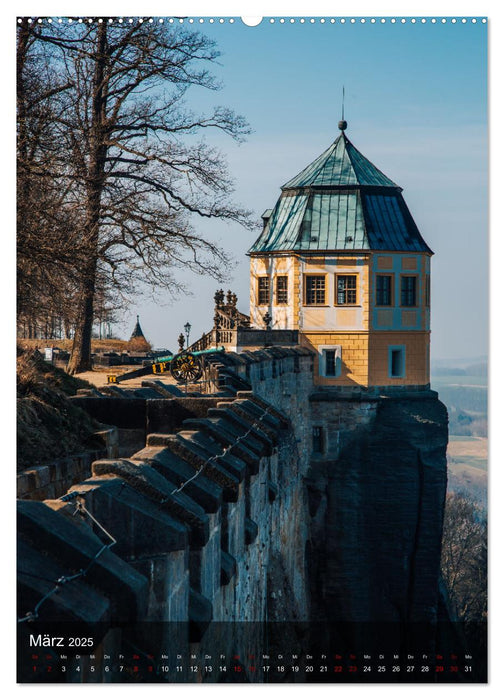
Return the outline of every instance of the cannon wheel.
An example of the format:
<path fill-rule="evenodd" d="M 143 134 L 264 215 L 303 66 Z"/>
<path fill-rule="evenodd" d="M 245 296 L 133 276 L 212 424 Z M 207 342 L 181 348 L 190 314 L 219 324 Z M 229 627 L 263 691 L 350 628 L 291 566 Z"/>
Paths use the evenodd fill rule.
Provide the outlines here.
<path fill-rule="evenodd" d="M 179 383 L 183 383 L 196 381 L 201 378 L 203 371 L 203 366 L 201 360 L 192 353 L 185 353 L 183 352 L 176 355 L 171 362 L 170 371 L 175 380 Z"/>

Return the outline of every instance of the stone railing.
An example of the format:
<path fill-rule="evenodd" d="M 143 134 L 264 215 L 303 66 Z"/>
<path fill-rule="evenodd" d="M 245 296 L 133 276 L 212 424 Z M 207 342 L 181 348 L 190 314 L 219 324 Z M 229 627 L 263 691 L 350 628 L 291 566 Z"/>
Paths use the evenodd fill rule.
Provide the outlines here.
<path fill-rule="evenodd" d="M 161 648 L 172 649 L 175 637 L 178 653 L 197 647 L 202 652 L 215 650 L 214 634 L 219 625 L 269 619 L 307 619 L 309 612 L 305 551 L 310 527 L 302 475 L 307 471 L 307 421 L 298 420 L 309 411 L 307 387 L 311 384 L 312 355 L 305 349 L 219 355 L 214 362 L 220 381 L 231 395 L 211 398 L 178 399 L 141 399 L 149 427 L 144 447 L 127 458 L 95 460 L 89 478 L 73 483 L 63 497 L 42 502 L 18 501 L 19 587 L 22 602 L 20 635 L 34 633 L 38 625 L 75 620 L 92 625 L 86 629 L 112 653 L 132 644 L 146 655 Z M 93 660 L 83 654 L 78 672 L 70 669 L 64 680 L 110 680 L 113 676 L 92 676 Z M 239 641 L 250 655 L 263 650 L 263 632 L 259 627 Z M 85 577 L 61 588 L 57 596 L 50 593 L 52 578 L 70 575 L 85 570 Z M 128 400 L 79 396 L 78 402 L 102 403 L 102 410 L 114 414 L 110 404 Z M 222 652 L 237 653 L 237 640 L 227 636 L 222 642 Z M 145 637 L 139 640 L 124 624 L 141 622 Z M 161 680 L 181 680 L 172 667 L 161 674 Z M 239 383 L 250 387 L 246 392 L 233 389 Z M 156 649 L 152 649 L 154 635 L 158 635 Z M 303 399 L 294 401 L 296 391 Z"/>
<path fill-rule="evenodd" d="M 104 457 L 118 457 L 118 428 L 112 427 L 96 432 L 95 436 L 103 441 L 104 448 L 67 456 L 52 460 L 48 464 L 34 466 L 17 474 L 17 498 L 35 500 L 41 500 L 58 497 L 65 493 L 70 486 L 77 480 L 84 479 L 91 475 L 91 465 L 94 460 Z"/>

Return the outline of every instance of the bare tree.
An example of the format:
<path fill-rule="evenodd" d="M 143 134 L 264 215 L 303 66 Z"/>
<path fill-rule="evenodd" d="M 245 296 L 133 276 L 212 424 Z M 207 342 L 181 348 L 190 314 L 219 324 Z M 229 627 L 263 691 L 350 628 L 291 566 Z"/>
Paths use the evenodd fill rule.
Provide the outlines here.
<path fill-rule="evenodd" d="M 212 41 L 195 31 L 139 20 L 130 25 L 96 21 L 43 30 L 45 44 L 52 47 L 51 61 L 64 83 L 69 85 L 70 103 L 58 120 L 61 130 L 59 167 L 61 175 L 72 186 L 67 199 L 73 208 L 78 201 L 82 221 L 79 225 L 80 244 L 86 252 L 79 269 L 81 275 L 73 350 L 68 370 L 73 373 L 90 369 L 90 343 L 94 314 L 93 309 L 98 269 L 108 270 L 109 280 L 125 290 L 140 280 L 159 288 L 177 290 L 179 286 L 173 270 L 181 266 L 221 279 L 226 260 L 226 254 L 194 227 L 194 217 L 223 219 L 250 226 L 249 213 L 231 203 L 232 185 L 222 155 L 196 135 L 215 128 L 240 141 L 249 131 L 246 121 L 225 107 L 216 107 L 209 116 L 197 115 L 186 107 L 183 96 L 191 85 L 215 91 L 219 86 L 206 68 L 220 56 Z"/>
<path fill-rule="evenodd" d="M 448 493 L 446 501 L 441 562 L 441 570 L 448 594 L 450 606 L 456 620 L 464 622 L 482 620 L 486 618 L 487 612 L 487 526 L 486 519 L 480 507 L 468 498 L 456 493 Z"/>
<path fill-rule="evenodd" d="M 18 244 L 17 267 L 17 287 L 18 323 L 29 337 L 42 336 L 73 321 L 74 309 L 72 305 L 79 282 L 83 249 L 79 230 L 81 217 L 79 209 L 69 196 L 71 185 L 60 168 L 60 120 L 68 106 L 69 92 L 72 86 L 67 77 L 56 71 L 50 60 L 50 47 L 36 23 L 23 22 L 18 27 L 17 60 L 17 105 L 18 125 L 17 152 L 17 226 Z"/>

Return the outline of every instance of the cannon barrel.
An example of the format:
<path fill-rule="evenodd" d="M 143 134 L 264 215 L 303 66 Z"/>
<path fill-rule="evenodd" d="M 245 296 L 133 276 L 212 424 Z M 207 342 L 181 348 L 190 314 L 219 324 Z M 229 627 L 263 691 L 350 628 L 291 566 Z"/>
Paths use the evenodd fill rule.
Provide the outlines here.
<path fill-rule="evenodd" d="M 167 372 L 169 367 L 159 367 L 164 363 L 170 363 L 173 371 L 173 365 L 171 364 L 176 357 L 187 355 L 199 356 L 214 353 L 221 353 L 226 351 L 222 345 L 216 348 L 211 348 L 201 351 L 182 351 L 174 355 L 159 357 L 150 365 L 118 375 L 112 374 L 108 375 L 107 380 L 109 384 L 117 384 L 126 380 L 154 373 L 155 374 Z M 201 376 L 202 369 L 200 369 L 198 377 Z"/>
<path fill-rule="evenodd" d="M 208 354 L 225 352 L 225 348 L 222 346 L 218 346 L 220 347 L 205 349 L 207 350 L 198 351 L 182 350 L 181 352 L 174 355 L 165 356 L 156 358 L 155 363 L 162 362 L 171 362 L 176 355 L 190 354 L 195 356 L 199 356 Z"/>

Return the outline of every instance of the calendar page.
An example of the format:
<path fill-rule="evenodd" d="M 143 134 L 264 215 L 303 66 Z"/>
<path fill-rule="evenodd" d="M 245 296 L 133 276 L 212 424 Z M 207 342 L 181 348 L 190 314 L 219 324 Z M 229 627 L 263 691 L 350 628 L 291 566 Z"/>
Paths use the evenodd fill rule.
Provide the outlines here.
<path fill-rule="evenodd" d="M 206 16 L 19 16 L 17 24 L 17 680 L 21 684 L 413 683 L 442 684 L 487 683 L 487 382 L 488 366 L 487 19 L 479 16 Z"/>

